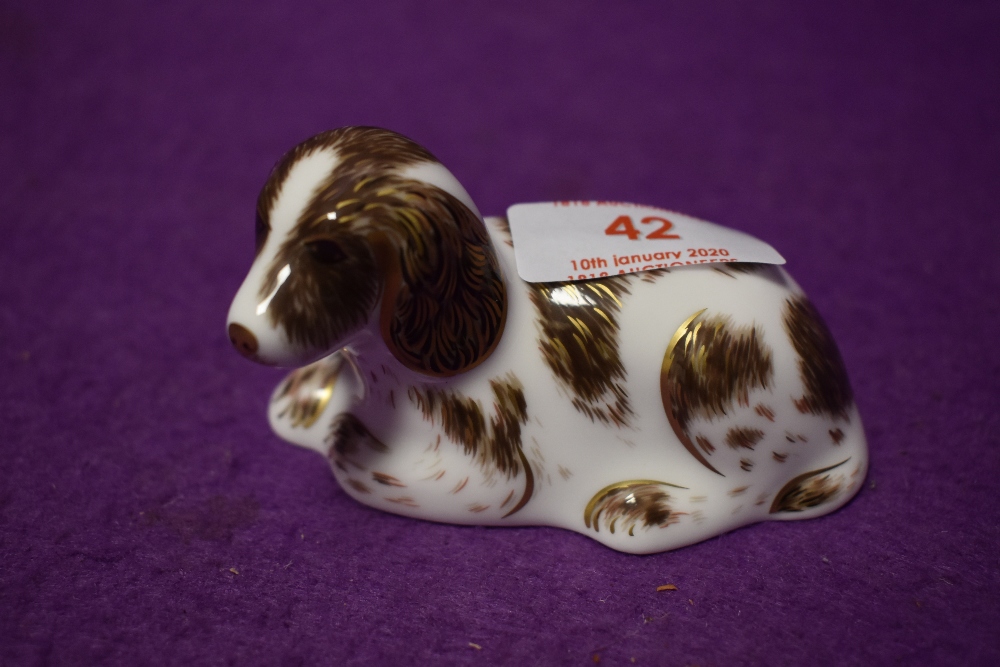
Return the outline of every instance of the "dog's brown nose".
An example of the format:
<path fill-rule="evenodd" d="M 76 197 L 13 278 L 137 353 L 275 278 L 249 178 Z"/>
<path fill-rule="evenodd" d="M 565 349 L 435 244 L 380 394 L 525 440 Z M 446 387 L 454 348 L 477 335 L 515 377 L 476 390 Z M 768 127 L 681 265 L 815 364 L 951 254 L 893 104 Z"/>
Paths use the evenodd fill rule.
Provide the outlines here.
<path fill-rule="evenodd" d="M 245 327 L 237 323 L 231 323 L 228 328 L 229 338 L 236 349 L 245 357 L 252 358 L 256 353 L 258 349 L 258 341 L 252 332 Z"/>

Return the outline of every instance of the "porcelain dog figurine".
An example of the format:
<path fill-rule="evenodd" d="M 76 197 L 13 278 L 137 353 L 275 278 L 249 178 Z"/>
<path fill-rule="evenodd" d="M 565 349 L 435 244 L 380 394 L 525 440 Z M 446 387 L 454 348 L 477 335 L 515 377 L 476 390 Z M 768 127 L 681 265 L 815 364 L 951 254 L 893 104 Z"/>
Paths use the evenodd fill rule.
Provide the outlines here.
<path fill-rule="evenodd" d="M 244 356 L 263 364 L 297 367 L 272 395 L 268 417 L 278 436 L 326 455 L 343 490 L 362 503 L 406 516 L 465 524 L 557 526 L 580 532 L 620 551 L 646 554 L 691 544 L 755 521 L 812 518 L 838 509 L 858 491 L 867 469 L 867 443 L 842 361 L 829 330 L 785 270 L 769 264 L 715 264 L 563 283 L 526 283 L 518 277 L 505 218 L 482 218 L 464 188 L 427 150 L 394 132 L 373 128 L 343 128 L 318 135 L 293 148 L 274 168 L 258 200 L 256 224 L 256 258 L 229 311 L 227 332 Z"/>

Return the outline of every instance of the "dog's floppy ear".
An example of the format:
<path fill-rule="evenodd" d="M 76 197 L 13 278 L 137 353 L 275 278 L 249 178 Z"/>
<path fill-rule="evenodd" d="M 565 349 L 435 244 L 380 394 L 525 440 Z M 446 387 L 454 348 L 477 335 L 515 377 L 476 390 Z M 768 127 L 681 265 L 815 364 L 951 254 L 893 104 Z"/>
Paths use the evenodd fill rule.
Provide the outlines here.
<path fill-rule="evenodd" d="M 499 341 L 505 323 L 507 303 L 505 285 L 495 251 L 482 221 L 457 198 L 437 187 L 413 179 L 397 184 L 393 204 L 381 210 L 381 230 L 372 241 L 384 273 L 384 289 L 380 323 L 382 336 L 393 355 L 408 368 L 426 375 L 446 377 L 464 372 L 478 365 L 490 355 Z"/>

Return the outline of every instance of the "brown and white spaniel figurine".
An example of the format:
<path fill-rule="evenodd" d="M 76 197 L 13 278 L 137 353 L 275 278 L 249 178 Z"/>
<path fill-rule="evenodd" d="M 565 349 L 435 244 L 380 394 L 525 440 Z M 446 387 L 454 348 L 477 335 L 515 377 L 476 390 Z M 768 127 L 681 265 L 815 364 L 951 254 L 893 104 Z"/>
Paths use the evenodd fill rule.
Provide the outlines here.
<path fill-rule="evenodd" d="M 519 279 L 505 218 L 483 219 L 463 187 L 427 150 L 397 133 L 375 128 L 349 127 L 320 134 L 291 149 L 274 168 L 257 202 L 256 258 L 230 309 L 227 328 L 234 346 L 246 357 L 265 364 L 296 367 L 270 398 L 269 419 L 278 436 L 323 453 L 345 492 L 369 506 L 413 517 L 466 524 L 559 526 L 582 533 L 623 552 L 650 553 L 688 545 L 755 521 L 811 518 L 833 511 L 848 501 L 862 485 L 868 463 L 865 437 L 842 359 L 827 327 L 800 289 L 780 266 L 738 263 L 694 266 L 573 282 L 528 283 Z"/>

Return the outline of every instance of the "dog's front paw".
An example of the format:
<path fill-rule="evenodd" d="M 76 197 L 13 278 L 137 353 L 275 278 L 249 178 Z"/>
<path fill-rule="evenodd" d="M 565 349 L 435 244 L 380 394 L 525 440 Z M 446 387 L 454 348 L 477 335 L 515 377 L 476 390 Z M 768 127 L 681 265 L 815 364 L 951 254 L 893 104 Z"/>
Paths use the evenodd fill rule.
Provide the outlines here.
<path fill-rule="evenodd" d="M 314 424 L 330 402 L 343 362 L 343 356 L 338 352 L 311 364 L 291 372 L 277 388 L 271 398 L 271 410 L 273 420 L 279 420 L 289 427 L 307 429 Z"/>
<path fill-rule="evenodd" d="M 351 367 L 341 351 L 290 373 L 278 386 L 272 395 L 268 409 L 268 418 L 273 431 L 284 440 L 318 451 L 325 455 L 327 448 L 326 439 L 330 419 L 323 417 L 347 410 L 352 392 L 352 373 L 347 372 Z"/>

